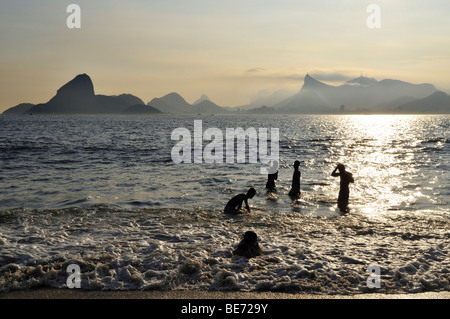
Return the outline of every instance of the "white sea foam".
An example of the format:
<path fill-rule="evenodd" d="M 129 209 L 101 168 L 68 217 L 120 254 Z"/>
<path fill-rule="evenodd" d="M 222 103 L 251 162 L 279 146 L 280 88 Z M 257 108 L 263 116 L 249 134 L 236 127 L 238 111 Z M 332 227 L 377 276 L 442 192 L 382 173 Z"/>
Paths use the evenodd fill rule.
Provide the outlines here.
<path fill-rule="evenodd" d="M 228 217 L 218 212 L 157 210 L 128 210 L 94 208 L 87 210 L 71 210 L 30 212 L 16 211 L 3 218 L 0 278 L 0 290 L 5 291 L 44 286 L 66 288 L 68 264 L 78 264 L 81 269 L 81 286 L 85 289 L 121 290 L 125 289 L 156 289 L 160 290 L 189 289 L 253 291 L 260 290 L 338 294 L 351 294 L 369 292 L 412 292 L 449 290 L 450 262 L 448 221 L 445 216 L 417 219 L 412 215 L 385 217 L 384 221 L 349 215 L 333 218 L 306 217 L 293 214 L 269 214 L 261 212 L 239 217 Z M 232 255 L 233 248 L 237 245 L 244 231 L 249 229 L 256 231 L 265 255 L 250 259 Z M 367 268 L 371 263 L 381 267 L 381 289 L 374 290 L 367 287 Z M 75 222 L 83 219 L 83 227 Z M 38 231 L 45 224 L 46 232 Z"/>

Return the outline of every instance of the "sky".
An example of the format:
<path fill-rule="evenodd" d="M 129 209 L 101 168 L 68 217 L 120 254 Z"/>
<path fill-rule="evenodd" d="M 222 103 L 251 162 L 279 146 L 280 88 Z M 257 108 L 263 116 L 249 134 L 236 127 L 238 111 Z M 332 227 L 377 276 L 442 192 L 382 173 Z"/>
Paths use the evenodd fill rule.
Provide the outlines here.
<path fill-rule="evenodd" d="M 79 0 L 0 0 L 0 112 L 21 102 L 44 103 L 54 96 L 57 89 L 81 73 L 87 73 L 93 81 L 96 94 L 116 95 L 124 93 L 134 94 L 147 103 L 152 99 L 177 91 L 191 104 L 203 94 L 221 106 L 243 106 L 263 96 L 290 94 L 300 90 L 306 73 L 329 84 L 338 85 L 362 74 L 380 80 L 386 78 L 398 79 L 414 83 L 429 83 L 446 92 L 450 92 L 450 2 L 446 0 L 388 0 L 322 0 L 318 1 L 292 0 L 102 0 L 91 1 Z M 79 5 L 81 12 L 81 28 L 68 29 L 66 22 L 71 13 L 65 11 L 71 3 Z M 369 28 L 366 21 L 372 13 L 366 10 L 371 3 L 380 7 L 380 28 Z"/>

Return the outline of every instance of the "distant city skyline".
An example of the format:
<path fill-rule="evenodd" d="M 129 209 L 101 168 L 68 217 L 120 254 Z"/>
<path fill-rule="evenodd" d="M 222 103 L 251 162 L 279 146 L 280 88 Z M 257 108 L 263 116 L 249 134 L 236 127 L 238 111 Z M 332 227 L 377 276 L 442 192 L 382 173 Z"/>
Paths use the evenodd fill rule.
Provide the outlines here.
<path fill-rule="evenodd" d="M 389 78 L 416 83 L 431 83 L 438 89 L 450 92 L 450 59 L 449 22 L 450 2 L 440 0 L 424 1 L 357 1 L 353 0 L 312 2 L 299 0 L 259 1 L 154 0 L 150 1 L 62 1 L 46 0 L 31 2 L 4 0 L 0 5 L 0 113 L 21 102 L 44 103 L 54 96 L 55 90 L 78 74 L 86 73 L 93 78 L 96 94 L 116 95 L 129 92 L 146 102 L 176 91 L 192 103 L 205 94 L 220 106 L 238 106 L 248 104 L 262 95 L 269 95 L 280 90 L 291 92 L 300 90 L 306 73 L 334 86 L 361 75 L 382 79 Z M 81 29 L 69 29 L 65 23 L 69 15 L 65 9 L 72 3 L 77 3 L 81 9 Z M 365 9 L 372 3 L 381 7 L 381 29 L 369 29 L 365 22 L 369 15 Z"/>

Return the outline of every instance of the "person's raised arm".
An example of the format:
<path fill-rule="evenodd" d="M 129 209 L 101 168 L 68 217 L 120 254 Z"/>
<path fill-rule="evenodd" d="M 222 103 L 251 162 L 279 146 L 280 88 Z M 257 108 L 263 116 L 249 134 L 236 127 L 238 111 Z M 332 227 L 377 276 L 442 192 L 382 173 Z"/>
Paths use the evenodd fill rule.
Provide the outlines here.
<path fill-rule="evenodd" d="M 334 177 L 340 176 L 340 173 L 335 172 L 337 171 L 339 167 L 338 166 L 333 170 L 334 171 L 330 174 Z"/>

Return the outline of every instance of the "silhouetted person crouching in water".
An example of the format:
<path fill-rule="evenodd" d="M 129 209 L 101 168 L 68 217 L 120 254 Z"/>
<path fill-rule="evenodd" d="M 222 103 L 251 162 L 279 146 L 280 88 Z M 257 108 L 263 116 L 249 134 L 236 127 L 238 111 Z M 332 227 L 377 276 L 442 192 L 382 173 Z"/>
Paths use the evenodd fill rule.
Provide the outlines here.
<path fill-rule="evenodd" d="M 300 189 L 300 182 L 301 172 L 299 171 L 299 167 L 300 163 L 297 159 L 294 163 L 294 171 L 292 180 L 292 184 L 291 189 L 289 193 L 289 196 L 293 198 L 296 198 L 300 197 L 301 192 Z"/>
<path fill-rule="evenodd" d="M 354 180 L 352 174 L 346 171 L 345 166 L 342 164 L 338 164 L 336 168 L 333 171 L 331 175 L 334 177 L 340 176 L 340 189 L 338 199 L 338 206 L 340 210 L 342 213 L 346 213 L 348 211 L 349 193 L 349 183 L 354 183 Z M 339 173 L 337 173 L 337 170 L 339 170 Z"/>
<path fill-rule="evenodd" d="M 245 202 L 246 208 L 249 213 L 250 213 L 250 208 L 248 204 L 248 199 L 249 199 L 253 198 L 256 193 L 256 191 L 254 188 L 250 188 L 247 192 L 247 194 L 242 193 L 235 196 L 231 199 L 229 201 L 226 205 L 224 211 L 224 213 L 229 214 L 240 214 L 244 213 L 240 210 L 242 206 L 242 203 Z"/>
<path fill-rule="evenodd" d="M 234 255 L 243 256 L 249 258 L 255 257 L 261 255 L 262 255 L 262 250 L 259 245 L 257 239 L 257 234 L 252 231 L 247 231 L 244 235 L 244 237 L 237 247 L 233 252 Z"/>

